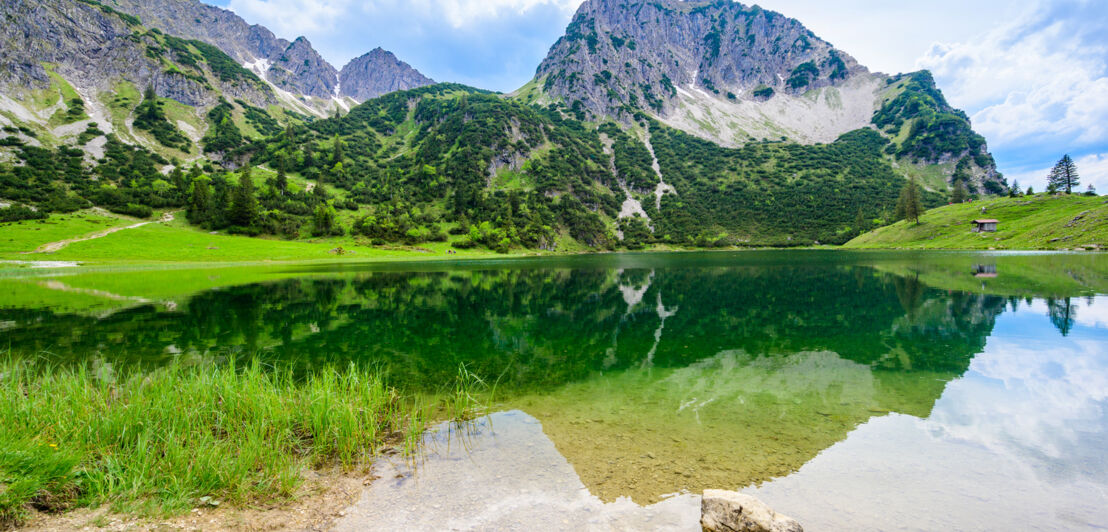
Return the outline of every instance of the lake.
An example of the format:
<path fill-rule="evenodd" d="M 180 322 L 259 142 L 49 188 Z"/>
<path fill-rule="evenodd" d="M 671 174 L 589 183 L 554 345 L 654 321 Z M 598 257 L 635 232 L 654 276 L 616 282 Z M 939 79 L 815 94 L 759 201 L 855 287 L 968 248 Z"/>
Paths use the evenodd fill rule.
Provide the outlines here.
<path fill-rule="evenodd" d="M 1108 256 L 1092 254 L 916 252 L 771 251 L 610 255 L 445 263 L 294 265 L 190 269 L 157 267 L 0 273 L 0 343 L 15 355 L 92 365 L 104 373 L 129 368 L 151 369 L 170 362 L 217 364 L 254 357 L 307 372 L 332 364 L 362 364 L 382 368 L 395 386 L 409 391 L 434 393 L 450 385 L 462 366 L 496 387 L 496 409 L 533 421 L 590 494 L 604 503 L 627 499 L 648 506 L 680 493 L 712 488 L 746 490 L 813 530 L 1102 530 L 1108 527 Z"/>

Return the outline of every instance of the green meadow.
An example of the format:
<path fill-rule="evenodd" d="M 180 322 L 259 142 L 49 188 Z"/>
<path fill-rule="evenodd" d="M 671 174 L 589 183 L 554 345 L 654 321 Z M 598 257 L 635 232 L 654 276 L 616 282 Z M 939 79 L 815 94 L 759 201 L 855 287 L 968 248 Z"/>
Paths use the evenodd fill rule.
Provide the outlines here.
<path fill-rule="evenodd" d="M 919 223 L 904 221 L 866 233 L 847 243 L 844 247 L 854 249 L 884 249 L 1055 250 L 1080 248 L 1093 246 L 1108 247 L 1108 198 L 1093 196 L 1063 195 L 1055 196 L 1041 194 L 1012 198 L 998 198 L 951 205 L 929 210 L 920 218 Z M 976 219 L 999 219 L 998 231 L 994 233 L 975 233 L 971 231 L 971 222 Z"/>

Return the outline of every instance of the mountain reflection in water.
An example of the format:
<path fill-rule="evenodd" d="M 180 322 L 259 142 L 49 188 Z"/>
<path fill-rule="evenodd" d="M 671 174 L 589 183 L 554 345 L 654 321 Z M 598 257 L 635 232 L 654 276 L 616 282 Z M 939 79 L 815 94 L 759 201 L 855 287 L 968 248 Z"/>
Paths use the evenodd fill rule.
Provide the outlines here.
<path fill-rule="evenodd" d="M 181 294 L 121 293 L 121 282 L 89 277 L 0 279 L 11 294 L 32 294 L 0 301 L 0 339 L 19 354 L 51 353 L 62 361 L 151 368 L 175 360 L 208 365 L 254 356 L 312 371 L 332 363 L 368 364 L 387 370 L 395 386 L 432 392 L 452 381 L 461 365 L 491 382 L 496 380 L 502 408 L 518 408 L 533 416 L 592 493 L 609 502 L 625 496 L 645 505 L 682 490 L 755 486 L 785 514 L 838 528 L 846 522 L 828 517 L 850 492 L 888 506 L 889 517 L 920 511 L 902 505 L 954 504 L 935 493 L 985 497 L 1019 488 L 1071 502 L 1052 506 L 1073 526 L 1107 521 L 1093 511 L 1106 492 L 1105 330 L 1108 265 L 1097 255 L 1051 255 L 774 252 L 601 257 L 442 264 L 264 270 L 251 282 L 219 284 L 211 276 L 179 274 L 213 289 Z M 164 287 L 173 272 L 129 273 L 144 285 Z M 73 289 L 63 304 L 52 298 L 58 285 Z M 974 528 L 975 521 L 959 521 L 955 512 L 952 528 Z M 101 293 L 120 297 L 85 302 Z M 931 478 L 911 467 L 935 472 Z"/>

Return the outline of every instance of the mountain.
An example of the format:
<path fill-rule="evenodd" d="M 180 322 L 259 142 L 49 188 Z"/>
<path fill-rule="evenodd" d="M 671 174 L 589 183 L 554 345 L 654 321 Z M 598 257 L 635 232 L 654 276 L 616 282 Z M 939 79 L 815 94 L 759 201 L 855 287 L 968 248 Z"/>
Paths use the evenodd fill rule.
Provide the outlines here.
<path fill-rule="evenodd" d="M 300 36 L 282 51 L 264 72 L 264 77 L 281 89 L 292 92 L 327 100 L 337 97 L 338 72 L 318 54 L 306 38 Z"/>
<path fill-rule="evenodd" d="M 962 182 L 978 197 L 1006 190 L 982 137 L 973 132 L 967 115 L 949 105 L 927 71 L 893 76 L 873 73 L 784 15 L 731 2 L 587 0 L 527 86 L 508 96 L 448 83 L 387 92 L 431 82 L 384 50 L 374 50 L 335 72 L 303 38 L 289 43 L 226 12 L 188 0 L 113 4 L 140 17 L 91 0 L 14 0 L 3 7 L 9 20 L 30 21 L 3 27 L 4 108 L 0 108 L 0 201 L 17 204 L 0 219 L 19 219 L 95 206 L 142 217 L 158 209 L 185 209 L 190 223 L 207 230 L 301 238 L 347 234 L 374 244 L 446 241 L 459 248 L 636 249 L 652 244 L 683 246 L 788 246 L 846 242 L 868 227 L 894 223 L 897 195 L 910 177 L 924 184 L 923 203 L 931 208 L 947 201 L 950 184 Z M 256 205 L 237 196 L 246 168 L 250 168 Z M 344 104 L 348 113 L 321 113 Z"/>
<path fill-rule="evenodd" d="M 645 113 L 666 124 L 724 146 L 736 147 L 764 139 L 811 144 L 829 142 L 850 131 L 870 127 L 879 128 L 897 144 L 889 150 L 905 173 L 919 177 L 926 187 L 944 193 L 955 179 L 965 181 L 971 189 L 995 193 L 1007 190 L 981 137 L 973 132 L 967 116 L 949 106 L 927 72 L 894 77 L 871 72 L 845 52 L 822 40 L 796 20 L 771 11 L 726 0 L 698 1 L 666 0 L 586 0 L 538 68 L 535 80 L 518 94 L 535 102 L 559 101 L 587 117 L 615 118 L 627 123 L 635 113 Z"/>
<path fill-rule="evenodd" d="M 358 101 L 365 101 L 392 92 L 432 85 L 434 81 L 428 78 L 399 59 L 392 53 L 377 47 L 370 52 L 352 60 L 338 74 L 341 95 L 350 97 Z"/>
<path fill-rule="evenodd" d="M 306 38 L 300 37 L 291 42 L 276 37 L 270 30 L 258 25 L 251 25 L 230 11 L 193 0 L 104 0 L 107 4 L 118 10 L 138 17 L 144 24 L 170 34 L 212 43 L 282 91 L 294 96 L 305 96 L 328 102 L 346 96 L 358 102 L 395 90 L 404 90 L 429 85 L 433 82 L 405 63 L 395 60 L 392 54 L 379 49 L 352 61 L 343 70 L 352 69 L 343 82 L 338 70 L 323 59 Z M 346 90 L 337 91 L 341 81 Z M 381 67 L 377 72 L 366 67 Z"/>
<path fill-rule="evenodd" d="M 0 4 L 0 13 L 9 23 L 0 28 L 0 123 L 13 130 L 22 142 L 37 146 L 78 145 L 93 159 L 102 158 L 107 133 L 128 144 L 144 147 L 166 158 L 194 159 L 204 152 L 215 158 L 228 146 L 236 144 L 235 135 L 258 138 L 290 122 L 303 121 L 348 109 L 359 101 L 391 91 L 434 83 L 380 48 L 350 63 L 344 75 L 347 90 L 339 92 L 340 74 L 302 37 L 288 43 L 262 26 L 248 24 L 233 13 L 192 0 L 161 0 L 154 2 L 126 0 L 42 0 L 13 0 Z M 147 87 L 156 101 L 144 106 Z M 229 117 L 238 133 L 218 121 Z M 223 135 L 223 142 L 207 142 Z"/>
<path fill-rule="evenodd" d="M 7 20 L 20 22 L 0 25 L 0 89 L 0 124 L 28 144 L 49 146 L 80 143 L 94 159 L 103 157 L 104 134 L 112 134 L 126 142 L 165 151 L 168 156 L 187 156 L 207 128 L 202 111 L 226 100 L 241 102 L 238 109 L 267 107 L 279 103 L 273 88 L 211 44 L 179 38 L 143 27 L 138 19 L 94 2 L 75 2 L 71 0 L 13 0 L 0 4 L 0 14 Z M 141 94 L 149 87 L 149 98 Z"/>

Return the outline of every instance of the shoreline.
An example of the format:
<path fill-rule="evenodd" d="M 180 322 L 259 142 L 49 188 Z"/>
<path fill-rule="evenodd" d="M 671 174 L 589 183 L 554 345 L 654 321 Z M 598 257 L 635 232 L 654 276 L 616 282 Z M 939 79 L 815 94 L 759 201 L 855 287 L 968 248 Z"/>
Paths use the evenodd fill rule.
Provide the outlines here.
<path fill-rule="evenodd" d="M 353 266 L 387 265 L 392 266 L 442 264 L 467 264 L 545 259 L 556 259 L 655 256 L 669 255 L 792 252 L 832 252 L 870 254 L 907 252 L 933 254 L 948 253 L 992 255 L 1000 256 L 1029 255 L 1080 254 L 1096 255 L 1108 252 L 1108 247 L 1097 250 L 1079 249 L 983 249 L 961 248 L 848 248 L 839 246 L 811 247 L 664 248 L 629 251 L 555 252 L 527 252 L 470 256 L 428 255 L 401 255 L 378 257 L 226 261 L 158 261 L 136 260 L 106 261 L 95 259 L 53 260 L 33 261 L 0 259 L 0 277 L 22 277 L 12 274 L 34 271 L 38 277 L 56 273 L 90 273 L 218 269 L 248 267 Z"/>

